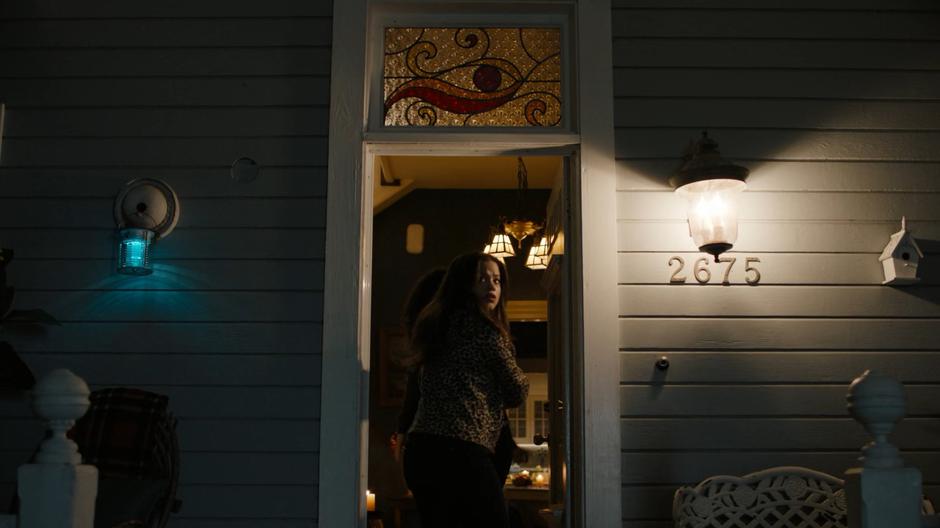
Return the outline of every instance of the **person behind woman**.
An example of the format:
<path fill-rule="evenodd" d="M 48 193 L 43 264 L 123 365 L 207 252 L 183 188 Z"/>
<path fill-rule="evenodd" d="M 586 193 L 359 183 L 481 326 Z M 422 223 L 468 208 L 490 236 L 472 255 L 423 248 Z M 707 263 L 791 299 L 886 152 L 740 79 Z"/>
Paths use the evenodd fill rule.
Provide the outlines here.
<path fill-rule="evenodd" d="M 481 252 L 458 256 L 449 267 L 442 284 L 432 301 L 421 313 L 414 327 L 412 343 L 421 364 L 420 397 L 404 453 L 404 468 L 406 481 L 414 496 L 424 528 L 458 527 L 477 528 L 506 528 L 509 524 L 501 483 L 494 465 L 494 449 L 506 419 L 504 409 L 523 404 L 528 391 L 528 382 L 515 360 L 505 308 L 507 281 L 505 266 L 496 259 Z"/>
<path fill-rule="evenodd" d="M 404 330 L 407 341 L 411 342 L 414 327 L 420 313 L 431 301 L 443 280 L 446 273 L 445 268 L 435 268 L 421 276 L 412 288 L 406 300 L 401 317 L 401 325 Z M 407 433 L 414 420 L 420 396 L 419 380 L 420 380 L 419 370 L 415 364 L 409 372 L 403 404 L 398 419 L 398 428 L 391 440 L 394 456 L 398 459 L 400 447 L 404 445 Z"/>

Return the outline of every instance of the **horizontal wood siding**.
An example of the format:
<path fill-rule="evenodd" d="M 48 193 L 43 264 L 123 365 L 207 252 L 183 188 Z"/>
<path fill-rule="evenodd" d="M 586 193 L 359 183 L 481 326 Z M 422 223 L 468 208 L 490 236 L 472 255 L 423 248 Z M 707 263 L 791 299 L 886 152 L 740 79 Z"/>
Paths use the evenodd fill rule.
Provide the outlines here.
<path fill-rule="evenodd" d="M 182 510 L 169 523 L 174 528 L 310 528 L 317 525 L 323 273 L 332 2 L 290 0 L 129 3 L 109 0 L 64 2 L 44 1 L 0 4 L 0 102 L 7 104 L 6 127 L 0 154 L 0 241 L 17 253 L 9 269 L 9 283 L 17 288 L 16 308 L 44 308 L 63 323 L 42 333 L 5 334 L 37 375 L 62 366 L 84 377 L 93 387 L 132 386 L 168 395 L 171 409 L 180 421 Z M 155 246 L 155 273 L 142 278 L 115 274 L 113 200 L 123 185 L 134 178 L 162 178 L 180 196 L 182 213 L 175 231 Z M 16 467 L 27 459 L 43 434 L 25 399 L 0 399 L 0 503 L 6 504 L 13 489 Z M 230 165 L 241 156 L 256 159 L 262 171 L 256 181 L 240 183 L 231 178 Z"/>
<path fill-rule="evenodd" d="M 940 368 L 940 264 L 940 132 L 940 7 L 928 0 L 796 1 L 613 0 L 613 12 L 620 329 L 623 527 L 662 528 L 669 526 L 674 489 L 717 474 L 740 475 L 773 466 L 801 465 L 839 475 L 854 464 L 867 435 L 846 413 L 844 396 L 849 382 L 867 368 L 882 371 L 905 383 L 909 414 L 893 436 L 908 463 L 922 470 L 927 496 L 940 501 Z M 706 128 L 719 143 L 723 154 L 752 170 L 740 206 L 740 237 L 729 257 L 737 258 L 722 286 L 728 264 L 703 261 L 712 278 L 704 285 L 695 281 L 694 264 L 701 258 L 688 235 L 684 205 L 667 184 L 685 146 Z M 904 216 L 927 255 L 920 265 L 921 284 L 905 288 L 885 287 L 878 256 Z M 748 286 L 745 258 L 759 258 L 760 284 Z M 669 284 L 679 265 L 671 257 L 682 257 L 684 284 Z M 671 364 L 665 373 L 654 366 L 665 355 Z"/>

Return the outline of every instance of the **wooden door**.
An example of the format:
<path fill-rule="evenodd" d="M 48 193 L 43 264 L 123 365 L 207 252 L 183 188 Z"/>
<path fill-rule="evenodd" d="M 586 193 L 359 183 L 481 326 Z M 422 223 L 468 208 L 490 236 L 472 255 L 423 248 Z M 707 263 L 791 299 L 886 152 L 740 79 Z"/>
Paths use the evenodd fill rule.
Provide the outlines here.
<path fill-rule="evenodd" d="M 572 364 L 572 333 L 571 284 L 570 266 L 566 263 L 565 246 L 565 236 L 571 236 L 567 229 L 570 224 L 570 210 L 568 202 L 571 169 L 576 160 L 569 156 L 565 160 L 563 173 L 556 184 L 548 203 L 546 214 L 546 232 L 551 238 L 551 259 L 543 279 L 543 285 L 547 291 L 548 309 L 548 400 L 546 404 L 549 415 L 549 449 L 551 469 L 550 502 L 560 526 L 569 526 L 570 515 L 563 515 L 571 509 L 569 466 L 571 459 L 571 412 L 572 386 L 571 382 Z"/>

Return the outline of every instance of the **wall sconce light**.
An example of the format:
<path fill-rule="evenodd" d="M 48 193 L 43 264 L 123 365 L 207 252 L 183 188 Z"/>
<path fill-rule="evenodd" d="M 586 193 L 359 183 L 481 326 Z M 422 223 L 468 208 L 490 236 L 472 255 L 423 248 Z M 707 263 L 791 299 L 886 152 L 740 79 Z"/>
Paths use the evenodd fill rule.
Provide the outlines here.
<path fill-rule="evenodd" d="M 720 254 L 731 249 L 737 238 L 737 202 L 741 192 L 746 188 L 745 179 L 749 173 L 748 169 L 721 158 L 717 143 L 707 136 L 707 132 L 703 132 L 700 140 L 690 145 L 683 159 L 683 165 L 669 181 L 677 193 L 686 199 L 689 230 L 694 242 L 699 249 L 714 256 L 716 263 Z"/>
<path fill-rule="evenodd" d="M 118 228 L 117 269 L 119 273 L 133 275 L 147 275 L 152 273 L 151 249 L 154 242 L 169 235 L 178 222 L 180 211 L 179 201 L 174 191 L 165 182 L 155 179 L 137 179 L 129 182 L 122 188 L 114 202 L 114 217 Z"/>
<path fill-rule="evenodd" d="M 423 253 L 424 245 L 424 226 L 420 224 L 409 224 L 406 228 L 406 253 L 415 255 Z"/>

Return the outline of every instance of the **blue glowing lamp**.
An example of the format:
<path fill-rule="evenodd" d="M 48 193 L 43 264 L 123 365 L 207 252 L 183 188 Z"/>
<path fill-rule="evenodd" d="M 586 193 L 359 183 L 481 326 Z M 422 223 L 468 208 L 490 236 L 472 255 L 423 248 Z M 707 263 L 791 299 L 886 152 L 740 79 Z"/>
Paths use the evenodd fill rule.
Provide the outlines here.
<path fill-rule="evenodd" d="M 164 182 L 154 179 L 138 179 L 127 183 L 115 201 L 114 213 L 118 228 L 118 240 L 117 271 L 122 274 L 135 275 L 148 275 L 153 272 L 152 261 L 152 248 L 156 240 L 166 237 L 174 228 L 179 218 L 180 206 L 175 192 Z"/>
<path fill-rule="evenodd" d="M 120 240 L 117 271 L 122 274 L 135 275 L 147 275 L 152 273 L 151 248 L 156 233 L 147 229 L 133 228 L 120 229 L 119 236 Z"/>

